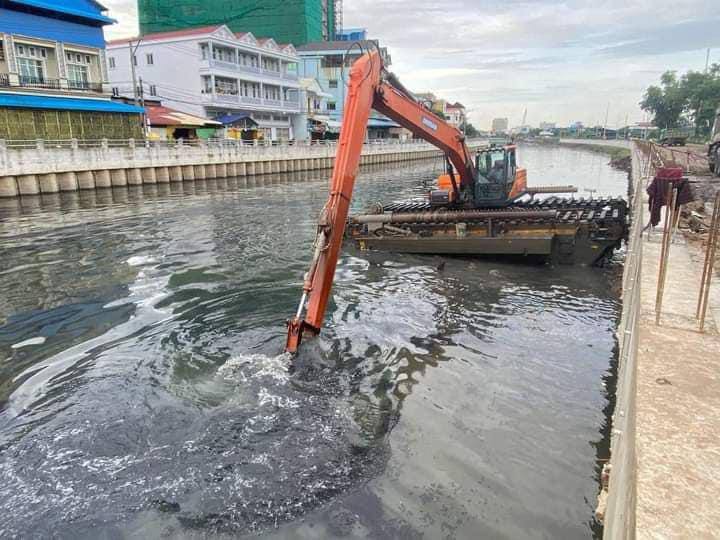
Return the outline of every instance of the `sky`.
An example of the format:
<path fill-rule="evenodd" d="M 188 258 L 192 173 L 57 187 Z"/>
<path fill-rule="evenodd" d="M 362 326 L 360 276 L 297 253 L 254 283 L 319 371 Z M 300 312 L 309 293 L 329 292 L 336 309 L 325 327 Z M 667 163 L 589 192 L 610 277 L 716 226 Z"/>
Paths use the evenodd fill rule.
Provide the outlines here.
<path fill-rule="evenodd" d="M 638 106 L 646 87 L 657 82 L 665 70 L 704 70 L 709 47 L 711 62 L 720 62 L 720 0 L 344 0 L 344 27 L 366 27 L 371 38 L 379 39 L 392 55 L 392 70 L 408 88 L 416 92 L 430 91 L 450 101 L 459 101 L 466 106 L 471 122 L 481 129 L 488 129 L 494 117 L 508 117 L 511 126 L 520 125 L 526 110 L 528 124 L 537 126 L 541 122 L 554 122 L 562 126 L 579 120 L 588 125 L 604 125 L 606 116 L 610 127 L 646 120 L 645 114 Z M 137 34 L 136 0 L 104 0 L 104 4 L 119 22 L 105 32 L 109 39 Z"/>

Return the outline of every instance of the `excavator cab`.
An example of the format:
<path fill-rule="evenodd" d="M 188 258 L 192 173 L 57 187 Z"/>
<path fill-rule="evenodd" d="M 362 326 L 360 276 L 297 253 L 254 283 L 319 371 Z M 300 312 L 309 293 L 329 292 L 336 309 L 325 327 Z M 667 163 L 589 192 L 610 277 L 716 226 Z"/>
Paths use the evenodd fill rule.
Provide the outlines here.
<path fill-rule="evenodd" d="M 513 144 L 501 147 L 493 145 L 476 153 L 475 164 L 478 175 L 475 187 L 475 203 L 477 207 L 503 207 L 509 205 L 514 197 L 526 188 L 526 170 L 517 168 L 516 153 L 516 148 Z"/>

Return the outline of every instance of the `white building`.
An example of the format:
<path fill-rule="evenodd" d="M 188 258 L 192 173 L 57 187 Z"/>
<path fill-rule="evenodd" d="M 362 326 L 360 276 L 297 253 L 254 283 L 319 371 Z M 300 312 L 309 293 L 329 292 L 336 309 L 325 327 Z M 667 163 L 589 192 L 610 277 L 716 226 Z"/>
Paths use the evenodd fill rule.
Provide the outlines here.
<path fill-rule="evenodd" d="M 141 38 L 111 41 L 107 45 L 108 78 L 114 94 L 133 97 L 133 74 L 129 59 L 133 58 L 137 87 L 148 97 L 161 99 L 164 105 L 191 114 L 210 118 L 247 113 L 258 125 L 267 140 L 293 139 L 293 117 L 300 113 L 298 70 L 298 57 L 293 45 L 280 45 L 271 39 L 257 39 L 250 33 L 235 34 L 225 25 L 212 26 L 145 35 Z"/>

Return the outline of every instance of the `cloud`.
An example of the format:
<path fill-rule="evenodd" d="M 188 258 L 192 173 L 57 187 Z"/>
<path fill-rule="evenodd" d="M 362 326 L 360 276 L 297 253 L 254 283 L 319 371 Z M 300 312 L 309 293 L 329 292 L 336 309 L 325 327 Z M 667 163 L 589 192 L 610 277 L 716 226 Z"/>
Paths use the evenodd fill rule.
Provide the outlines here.
<path fill-rule="evenodd" d="M 576 120 L 592 123 L 604 117 L 609 102 L 612 119 L 640 120 L 643 116 L 637 105 L 646 87 L 656 82 L 662 72 L 668 69 L 683 70 L 704 68 L 706 47 L 720 47 L 718 0 L 506 0 L 346 0 L 344 4 L 345 27 L 364 27 L 390 49 L 393 60 L 392 70 L 414 91 L 432 91 L 452 101 L 460 101 L 473 110 L 470 117 L 480 126 L 488 126 L 494 116 L 508 116 L 513 123 L 519 123 L 527 107 L 529 120 L 536 124 L 545 120 L 565 123 Z M 103 0 L 120 24 L 108 30 L 110 37 L 133 35 L 137 27 L 136 0 Z M 712 59 L 720 62 L 720 51 L 714 50 Z"/>

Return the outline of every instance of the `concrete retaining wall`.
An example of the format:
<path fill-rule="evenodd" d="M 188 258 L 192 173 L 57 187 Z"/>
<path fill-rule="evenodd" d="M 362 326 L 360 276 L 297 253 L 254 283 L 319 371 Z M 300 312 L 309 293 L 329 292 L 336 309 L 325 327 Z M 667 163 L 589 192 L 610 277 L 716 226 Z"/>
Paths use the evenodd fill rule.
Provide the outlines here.
<path fill-rule="evenodd" d="M 611 443 L 611 459 L 603 471 L 604 489 L 600 496 L 598 512 L 604 520 L 604 538 L 611 540 L 635 539 L 637 488 L 636 423 L 637 365 L 640 320 L 641 314 L 641 282 L 643 247 L 642 227 L 645 207 L 643 197 L 647 164 L 637 142 L 632 149 L 632 180 L 633 184 L 632 223 L 624 269 L 622 293 L 623 308 L 618 330 L 619 356 L 618 363 L 618 380 L 616 392 L 616 404 L 612 420 Z"/>
<path fill-rule="evenodd" d="M 327 169 L 333 167 L 337 144 L 302 146 L 248 146 L 238 141 L 223 141 L 188 144 L 147 143 L 140 145 L 130 141 L 121 146 L 112 146 L 106 141 L 95 146 L 83 147 L 76 141 L 59 141 L 54 145 L 48 142 L 39 141 L 34 145 L 10 147 L 0 142 L 0 197 L 6 197 L 133 185 L 188 181 Z M 416 142 L 366 143 L 360 165 L 394 163 L 440 156 L 442 152 L 427 143 Z M 473 141 L 472 147 L 482 146 L 482 141 Z"/>

